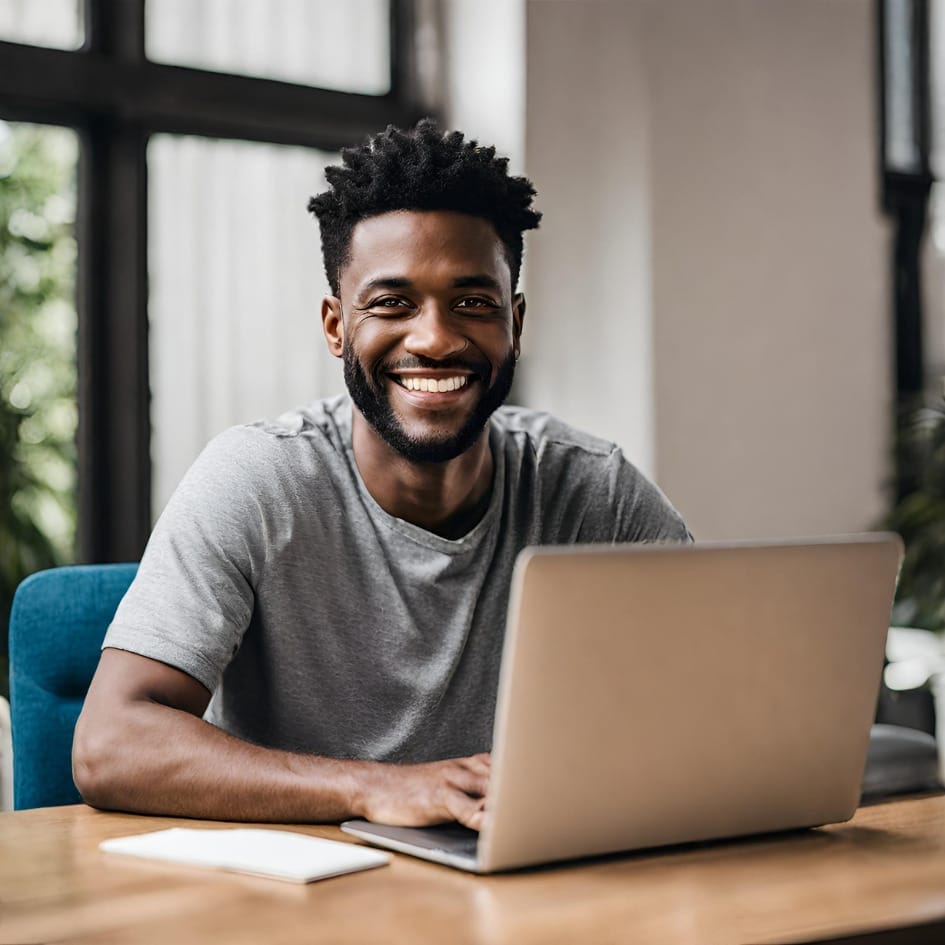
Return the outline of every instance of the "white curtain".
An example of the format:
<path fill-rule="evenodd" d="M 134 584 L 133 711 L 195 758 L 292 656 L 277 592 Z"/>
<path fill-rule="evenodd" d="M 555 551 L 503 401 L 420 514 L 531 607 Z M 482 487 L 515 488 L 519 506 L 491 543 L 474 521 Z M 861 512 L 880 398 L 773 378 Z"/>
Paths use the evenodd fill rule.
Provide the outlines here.
<path fill-rule="evenodd" d="M 294 405 L 343 390 L 340 366 L 326 351 L 320 327 L 320 300 L 327 290 L 322 268 L 318 224 L 305 208 L 309 196 L 324 189 L 323 167 L 337 156 L 300 148 L 156 135 L 149 148 L 150 215 L 149 224 L 150 327 L 153 515 L 157 517 L 174 487 L 207 440 L 230 425 L 280 413 Z"/>

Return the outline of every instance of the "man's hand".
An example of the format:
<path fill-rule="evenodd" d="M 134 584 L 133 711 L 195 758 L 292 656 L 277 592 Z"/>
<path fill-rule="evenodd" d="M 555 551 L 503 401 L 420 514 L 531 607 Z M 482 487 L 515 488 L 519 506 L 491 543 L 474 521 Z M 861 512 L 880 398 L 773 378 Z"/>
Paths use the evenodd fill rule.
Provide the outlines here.
<path fill-rule="evenodd" d="M 425 826 L 454 821 L 476 830 L 481 828 L 491 763 L 490 754 L 483 754 L 428 763 L 399 765 L 373 764 L 364 774 L 360 807 L 365 818 L 377 823 L 399 826 Z"/>

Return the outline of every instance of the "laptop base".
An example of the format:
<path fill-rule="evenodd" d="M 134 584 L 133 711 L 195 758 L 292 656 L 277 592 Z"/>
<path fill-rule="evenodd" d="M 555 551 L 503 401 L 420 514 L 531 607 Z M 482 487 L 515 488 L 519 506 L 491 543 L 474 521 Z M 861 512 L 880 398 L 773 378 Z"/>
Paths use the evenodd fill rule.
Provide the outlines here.
<path fill-rule="evenodd" d="M 372 844 L 470 872 L 480 872 L 477 854 L 478 832 L 457 824 L 447 824 L 429 827 L 401 827 L 377 824 L 364 820 L 351 820 L 340 824 L 342 831 Z"/>

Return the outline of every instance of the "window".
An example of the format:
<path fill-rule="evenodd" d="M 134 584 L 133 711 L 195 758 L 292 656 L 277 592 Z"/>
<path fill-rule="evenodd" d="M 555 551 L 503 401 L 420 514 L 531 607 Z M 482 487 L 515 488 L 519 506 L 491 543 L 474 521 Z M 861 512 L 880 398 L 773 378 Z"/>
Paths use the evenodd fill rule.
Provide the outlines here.
<path fill-rule="evenodd" d="M 196 241 L 206 220 L 165 220 L 166 210 L 150 203 L 156 195 L 193 186 L 194 178 L 227 161 L 236 174 L 263 159 L 311 176 L 310 193 L 320 187 L 317 175 L 330 153 L 390 123 L 411 124 L 425 113 L 415 93 L 414 45 L 416 0 L 352 0 L 343 4 L 321 0 L 255 0 L 241 5 L 238 23 L 232 2 L 168 0 L 14 0 L 0 12 L 0 119 L 58 126 L 76 131 L 79 151 L 77 180 L 78 557 L 87 561 L 134 560 L 140 555 L 150 531 L 152 504 L 150 383 L 166 375 L 172 294 L 180 291 L 170 234 L 177 225 Z M 155 424 L 159 438 L 166 415 L 157 389 Z M 154 268 L 151 316 L 155 337 L 149 340 L 149 262 Z M 193 286 L 206 294 L 212 274 L 206 267 Z M 310 220 L 311 248 L 317 251 L 317 226 Z M 247 321 L 239 314 L 229 328 L 239 332 Z M 198 321 L 208 313 L 190 310 L 186 317 Z M 253 229 L 257 222 L 243 219 L 239 227 Z M 317 319 L 317 296 L 312 298 L 312 319 Z M 298 277 L 318 267 L 316 259 Z M 251 174 L 245 187 L 257 187 Z"/>
<path fill-rule="evenodd" d="M 76 133 L 62 128 L 0 121 L 0 549 L 0 664 L 4 663 L 6 619 L 15 586 L 30 572 L 74 560 L 76 513 L 76 421 L 75 198 L 78 145 Z M 6 693 L 6 673 L 0 668 L 0 696 Z"/>
<path fill-rule="evenodd" d="M 0 6 L 0 37 L 16 42 L 65 49 L 78 49 L 84 40 L 84 3 L 80 0 L 43 0 L 42 4 L 34 0 L 6 0 Z"/>
<path fill-rule="evenodd" d="M 390 91 L 390 26 L 386 0 L 240 0 L 238 16 L 231 0 L 148 0 L 146 7 L 146 51 L 150 60 L 230 73 L 278 79 L 317 87 L 375 95 Z"/>

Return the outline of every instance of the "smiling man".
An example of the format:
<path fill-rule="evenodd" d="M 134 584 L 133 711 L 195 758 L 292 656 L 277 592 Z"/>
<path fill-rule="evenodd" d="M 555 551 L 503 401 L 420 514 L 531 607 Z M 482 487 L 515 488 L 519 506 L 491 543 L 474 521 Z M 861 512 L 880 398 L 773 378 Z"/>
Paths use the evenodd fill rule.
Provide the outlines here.
<path fill-rule="evenodd" d="M 155 527 L 136 579 L 115 616 L 75 734 L 74 773 L 82 796 L 98 807 L 238 820 L 326 821 L 355 816 L 392 824 L 425 825 L 454 819 L 478 829 L 487 795 L 492 727 L 506 610 L 514 558 L 526 545 L 689 539 L 685 526 L 663 495 L 613 446 L 538 412 L 502 406 L 512 385 L 525 317 L 525 299 L 516 291 L 525 231 L 539 225 L 530 182 L 507 174 L 507 161 L 456 132 L 444 134 L 427 120 L 407 132 L 391 128 L 343 154 L 343 165 L 328 169 L 329 190 L 309 203 L 319 222 L 331 294 L 321 303 L 324 333 L 331 353 L 342 359 L 349 396 L 316 402 L 271 421 L 237 427 L 216 438 L 192 467 Z"/>

